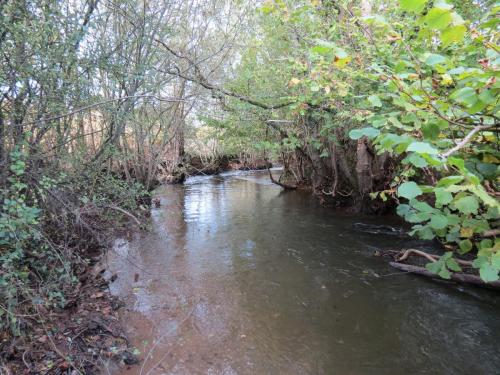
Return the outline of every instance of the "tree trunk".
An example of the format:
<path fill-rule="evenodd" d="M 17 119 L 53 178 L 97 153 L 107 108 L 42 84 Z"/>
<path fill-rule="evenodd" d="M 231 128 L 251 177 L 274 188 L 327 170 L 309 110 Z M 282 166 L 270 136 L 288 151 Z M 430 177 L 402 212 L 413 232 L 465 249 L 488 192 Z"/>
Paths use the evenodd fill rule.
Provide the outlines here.
<path fill-rule="evenodd" d="M 368 143 L 368 139 L 364 137 L 359 139 L 357 143 L 356 157 L 357 157 L 355 170 L 357 175 L 358 191 L 359 195 L 363 198 L 372 191 L 373 185 L 372 164 L 373 160 L 373 156 L 369 148 Z"/>

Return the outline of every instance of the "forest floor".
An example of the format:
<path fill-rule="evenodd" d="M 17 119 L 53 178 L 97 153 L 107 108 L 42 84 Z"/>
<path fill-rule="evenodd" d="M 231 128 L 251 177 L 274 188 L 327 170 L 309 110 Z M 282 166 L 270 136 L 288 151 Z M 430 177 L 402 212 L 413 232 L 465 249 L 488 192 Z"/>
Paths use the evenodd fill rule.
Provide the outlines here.
<path fill-rule="evenodd" d="M 25 335 L 15 337 L 3 331 L 0 337 L 3 364 L 0 368 L 0 374 L 10 375 L 19 374 L 100 374 L 103 369 L 138 364 L 137 351 L 130 346 L 119 319 L 118 311 L 122 303 L 109 293 L 108 282 L 103 277 L 104 268 L 101 262 L 103 256 L 101 248 L 92 259 L 91 263 L 77 275 L 79 280 L 73 290 L 66 294 L 66 303 L 63 309 L 48 309 L 42 305 L 35 305 L 36 313 L 22 315 L 18 316 L 23 322 Z"/>

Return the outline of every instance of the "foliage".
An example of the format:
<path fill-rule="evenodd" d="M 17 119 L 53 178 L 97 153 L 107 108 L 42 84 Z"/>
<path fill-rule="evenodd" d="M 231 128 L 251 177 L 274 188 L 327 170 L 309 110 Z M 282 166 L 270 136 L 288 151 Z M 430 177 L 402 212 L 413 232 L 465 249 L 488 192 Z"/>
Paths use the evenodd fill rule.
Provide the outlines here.
<path fill-rule="evenodd" d="M 391 17 L 402 21 L 389 23 L 378 15 L 374 34 L 390 35 L 392 43 L 377 43 L 377 58 L 373 61 L 367 78 L 379 82 L 366 102 L 366 107 L 370 112 L 365 118 L 372 126 L 370 135 L 366 129 L 364 134 L 371 138 L 379 151 L 402 156 L 402 173 L 396 178 L 397 196 L 408 200 L 398 206 L 398 213 L 414 226 L 411 233 L 425 239 L 437 238 L 447 246 L 461 254 L 477 250 L 477 259 L 474 264 L 484 281 L 496 281 L 499 277 L 500 241 L 485 238 L 499 219 L 500 205 L 496 195 L 499 171 L 498 128 L 498 96 L 499 86 L 496 81 L 500 62 L 500 55 L 495 40 L 498 7 L 493 7 L 487 12 L 483 4 L 484 16 L 475 22 L 465 21 L 453 9 L 453 5 L 444 1 L 431 4 L 426 1 L 412 2 L 400 1 L 401 10 Z M 435 263 L 431 269 L 445 278 L 449 275 L 444 268 L 439 272 Z M 414 182 L 409 179 L 420 181 L 420 186 Z"/>
<path fill-rule="evenodd" d="M 60 307 L 65 306 L 65 290 L 77 282 L 73 271 L 81 262 L 86 263 L 84 249 L 99 244 L 93 236 L 109 225 L 106 221 L 105 209 L 111 205 L 137 211 L 139 197 L 143 197 L 148 194 L 140 183 L 129 184 L 108 174 L 98 173 L 92 175 L 92 183 L 68 183 L 72 178 L 63 172 L 54 177 L 41 176 L 34 186 L 25 182 L 29 179 L 27 168 L 29 156 L 24 143 L 21 147 L 17 147 L 10 153 L 9 182 L 8 189 L 3 190 L 1 198 L 2 208 L 0 219 L 0 297 L 2 301 L 0 313 L 1 320 L 0 329 L 9 328 L 16 335 L 21 334 L 20 323 L 16 314 L 20 305 L 23 301 Z M 112 212 L 114 216 L 109 216 L 111 222 L 116 224 L 116 212 Z M 97 228 L 91 223 L 97 219 L 101 228 Z M 54 233 L 54 228 L 64 228 L 62 233 Z M 85 240 L 85 245 L 78 243 Z M 39 285 L 34 287 L 36 281 Z"/>
<path fill-rule="evenodd" d="M 195 49 L 207 62 L 207 70 L 214 72 L 220 65 L 207 58 L 228 53 L 227 33 L 215 25 L 239 23 L 245 7 L 219 5 L 226 2 L 218 0 L 193 4 L 181 0 L 156 3 L 121 0 L 116 2 L 52 0 L 0 1 L 0 158 L 0 260 L 2 267 L 0 274 L 0 329 L 11 328 L 11 333 L 19 334 L 37 303 L 49 308 L 65 306 L 65 296 L 75 284 L 77 272 L 88 266 L 91 252 L 108 244 L 103 232 L 119 223 L 124 211 L 140 211 L 152 190 L 166 174 L 182 160 L 185 123 L 200 90 L 176 73 L 189 71 L 184 54 Z M 222 17 L 227 13 L 235 18 Z"/>
<path fill-rule="evenodd" d="M 372 12 L 367 11 L 357 2 L 303 1 L 276 1 L 265 1 L 256 18 L 260 34 L 249 41 L 237 70 L 237 76 L 227 87 L 242 95 L 258 99 L 276 109 L 259 108 L 243 100 L 230 100 L 229 109 L 254 119 L 255 126 L 266 127 L 268 118 L 290 120 L 292 124 L 273 130 L 275 146 L 284 151 L 303 150 L 312 158 L 311 150 L 317 149 L 320 158 L 329 158 L 332 143 L 342 150 L 335 157 L 349 157 L 352 147 L 341 140 L 345 133 L 358 142 L 369 140 L 379 155 L 390 155 L 397 165 L 392 182 L 381 191 L 372 191 L 370 195 L 386 201 L 391 197 L 399 203 L 397 212 L 413 225 L 411 234 L 430 240 L 436 238 L 450 251 L 440 264 L 432 265 L 432 271 L 447 277 L 447 270 L 456 268 L 452 256 L 471 252 L 476 258 L 474 264 L 484 281 L 499 280 L 500 262 L 498 182 L 500 157 L 498 146 L 498 75 L 500 58 L 498 46 L 498 6 L 481 1 L 474 4 L 448 1 L 370 1 Z"/>
<path fill-rule="evenodd" d="M 425 239 L 438 239 L 448 251 L 427 269 L 446 278 L 459 268 L 453 257 L 470 253 L 483 281 L 498 281 L 500 268 L 499 216 L 498 77 L 500 57 L 498 45 L 498 6 L 484 1 L 408 0 L 339 1 L 319 0 L 265 0 L 247 23 L 243 22 L 248 3 L 213 0 L 208 2 L 162 2 L 158 4 L 125 0 L 114 3 L 28 0 L 0 2 L 0 174 L 2 212 L 0 216 L 0 284 L 2 325 L 19 334 L 20 325 L 15 310 L 20 301 L 64 305 L 64 288 L 75 282 L 73 272 L 85 256 L 84 249 L 94 244 L 105 219 L 117 216 L 109 207 L 137 210 L 140 200 L 159 180 L 160 170 L 176 167 L 182 159 L 185 125 L 190 122 L 196 149 L 208 148 L 211 153 L 279 155 L 285 161 L 295 159 L 298 175 L 312 165 L 312 175 L 322 173 L 318 192 L 335 198 L 353 196 L 353 201 L 371 197 L 398 203 L 397 213 L 414 226 L 411 233 Z M 390 171 L 378 166 L 376 162 L 389 154 L 392 165 Z M 211 111 L 191 103 L 201 98 L 210 103 Z M 364 151 L 366 170 L 359 170 L 360 150 Z M 230 49 L 238 43 L 237 59 L 228 58 Z M 379 183 L 362 187 L 363 175 Z M 194 107 L 198 116 L 189 116 Z"/>
<path fill-rule="evenodd" d="M 19 301 L 19 292 L 25 287 L 29 274 L 25 266 L 26 248 L 34 243 L 36 247 L 40 242 L 40 236 L 36 226 L 39 224 L 40 208 L 28 204 L 26 193 L 27 185 L 21 181 L 25 171 L 25 156 L 17 147 L 11 154 L 10 176 L 9 180 L 10 184 L 8 190 L 4 190 L 1 198 L 3 203 L 0 218 L 0 261 L 2 265 L 2 270 L 0 274 L 0 296 L 5 304 L 0 312 L 3 323 L 0 328 L 4 328 L 4 324 L 10 327 L 13 332 L 19 333 L 16 316 L 12 312 Z"/>

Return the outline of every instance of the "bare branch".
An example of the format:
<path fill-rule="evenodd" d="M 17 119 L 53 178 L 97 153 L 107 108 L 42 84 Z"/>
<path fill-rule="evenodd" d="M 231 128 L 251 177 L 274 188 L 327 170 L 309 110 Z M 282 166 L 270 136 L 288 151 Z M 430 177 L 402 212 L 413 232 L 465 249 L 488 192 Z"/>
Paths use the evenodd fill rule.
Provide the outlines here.
<path fill-rule="evenodd" d="M 27 126 L 57 120 L 62 118 L 69 117 L 77 113 L 83 112 L 93 108 L 113 102 L 121 100 L 136 98 L 152 98 L 164 102 L 185 102 L 184 98 L 164 97 L 160 97 L 155 95 L 146 94 L 142 95 L 137 95 L 125 96 L 117 98 L 105 100 L 100 102 L 81 107 L 69 112 L 51 117 L 46 118 L 42 118 L 38 120 L 26 123 L 15 125 L 15 124 L 11 126 Z"/>
<path fill-rule="evenodd" d="M 470 132 L 464 137 L 462 141 L 457 144 L 456 146 L 445 152 L 439 155 L 443 158 L 446 158 L 464 147 L 471 141 L 475 134 L 481 131 L 489 129 L 496 126 L 498 124 L 494 124 L 492 125 L 479 125 L 474 127 L 471 132 Z"/>

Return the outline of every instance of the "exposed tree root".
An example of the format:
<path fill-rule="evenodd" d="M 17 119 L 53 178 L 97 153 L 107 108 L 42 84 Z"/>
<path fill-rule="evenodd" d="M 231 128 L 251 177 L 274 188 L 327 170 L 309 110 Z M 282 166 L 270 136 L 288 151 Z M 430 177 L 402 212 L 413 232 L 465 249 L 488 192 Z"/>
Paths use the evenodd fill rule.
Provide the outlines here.
<path fill-rule="evenodd" d="M 282 187 L 287 190 L 292 190 L 297 189 L 297 186 L 285 184 L 275 179 L 272 174 L 270 168 L 268 168 L 267 167 L 270 178 L 273 183 L 278 185 Z"/>

